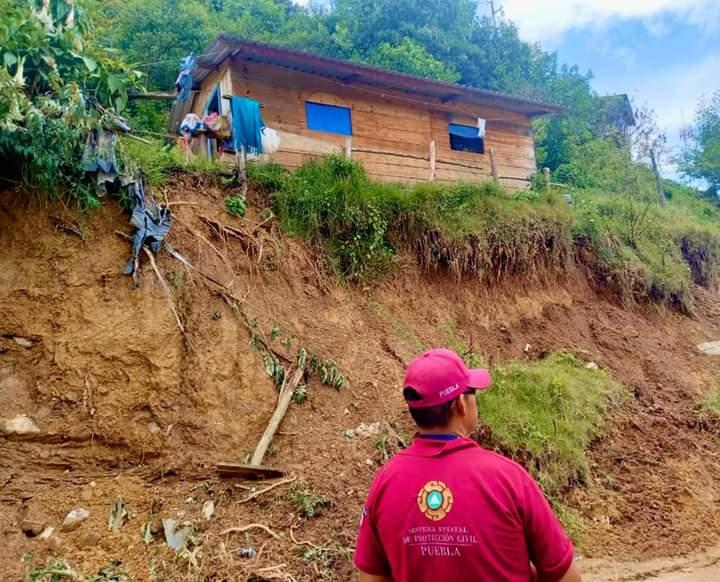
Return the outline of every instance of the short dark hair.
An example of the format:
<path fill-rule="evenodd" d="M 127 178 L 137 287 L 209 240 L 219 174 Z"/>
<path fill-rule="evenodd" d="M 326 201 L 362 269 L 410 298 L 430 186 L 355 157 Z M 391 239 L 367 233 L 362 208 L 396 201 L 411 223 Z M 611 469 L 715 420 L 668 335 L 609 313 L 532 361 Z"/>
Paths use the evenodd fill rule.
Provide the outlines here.
<path fill-rule="evenodd" d="M 452 414 L 452 407 L 457 398 L 448 402 L 435 406 L 420 408 L 409 408 L 410 415 L 419 427 L 425 429 L 441 428 L 447 426 Z M 407 401 L 418 401 L 423 399 L 413 387 L 406 387 L 403 391 L 403 395 Z"/>

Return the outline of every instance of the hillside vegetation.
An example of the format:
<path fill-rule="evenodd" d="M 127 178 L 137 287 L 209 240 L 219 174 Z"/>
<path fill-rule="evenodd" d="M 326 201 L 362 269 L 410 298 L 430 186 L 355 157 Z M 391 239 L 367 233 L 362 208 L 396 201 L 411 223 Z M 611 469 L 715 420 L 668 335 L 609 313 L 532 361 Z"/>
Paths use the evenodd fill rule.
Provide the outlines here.
<path fill-rule="evenodd" d="M 713 288 L 720 268 L 720 210 L 712 203 L 697 197 L 691 189 L 666 182 L 670 200 L 661 205 L 654 194 L 597 187 L 563 189 L 563 193 L 540 186 L 537 190 L 509 194 L 493 183 L 403 186 L 370 181 L 359 164 L 333 156 L 324 161 L 310 162 L 293 174 L 274 166 L 253 166 L 251 178 L 273 193 L 269 202 L 286 232 L 305 238 L 323 249 L 337 275 L 346 280 L 371 279 L 392 266 L 393 258 L 404 252 L 413 255 L 423 270 L 446 272 L 457 280 L 468 277 L 491 283 L 518 274 L 543 277 L 549 271 L 562 271 L 572 259 L 588 267 L 595 283 L 616 293 L 626 305 L 640 301 L 668 305 L 686 313 L 692 313 L 691 283 Z M 652 185 L 653 179 L 644 168 L 628 161 L 625 171 Z"/>

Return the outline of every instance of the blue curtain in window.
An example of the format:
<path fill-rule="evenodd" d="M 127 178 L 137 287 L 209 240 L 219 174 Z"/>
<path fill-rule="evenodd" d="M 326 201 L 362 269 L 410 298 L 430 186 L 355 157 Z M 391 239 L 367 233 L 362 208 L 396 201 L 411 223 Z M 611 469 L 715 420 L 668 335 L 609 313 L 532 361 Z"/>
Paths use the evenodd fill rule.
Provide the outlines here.
<path fill-rule="evenodd" d="M 352 135 L 351 111 L 349 108 L 318 103 L 310 102 L 305 102 L 307 125 L 308 129 L 333 133 L 350 136 Z"/>
<path fill-rule="evenodd" d="M 449 133 L 456 136 L 466 138 L 479 138 L 479 131 L 477 127 L 451 123 L 449 126 Z"/>

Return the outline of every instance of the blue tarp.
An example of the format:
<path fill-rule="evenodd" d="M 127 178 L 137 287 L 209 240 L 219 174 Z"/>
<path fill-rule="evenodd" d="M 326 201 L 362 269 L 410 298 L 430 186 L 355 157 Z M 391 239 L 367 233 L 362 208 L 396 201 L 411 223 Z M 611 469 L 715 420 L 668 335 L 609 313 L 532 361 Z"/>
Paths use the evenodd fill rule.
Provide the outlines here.
<path fill-rule="evenodd" d="M 310 102 L 306 102 L 306 116 L 308 129 L 328 132 L 351 136 L 352 133 L 351 110 L 346 107 L 336 106 Z"/>

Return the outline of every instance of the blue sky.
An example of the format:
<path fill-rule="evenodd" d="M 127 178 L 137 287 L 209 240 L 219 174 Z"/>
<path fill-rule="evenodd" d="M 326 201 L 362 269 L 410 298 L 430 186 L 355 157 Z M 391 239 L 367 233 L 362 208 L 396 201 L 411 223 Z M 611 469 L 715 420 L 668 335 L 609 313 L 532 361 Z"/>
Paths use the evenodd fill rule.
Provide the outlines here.
<path fill-rule="evenodd" d="M 639 104 L 647 104 L 656 111 L 660 125 L 667 131 L 670 144 L 675 147 L 680 146 L 679 129 L 692 122 L 699 99 L 720 90 L 720 0 L 496 0 L 496 6 L 502 6 L 505 16 L 517 23 L 521 36 L 526 40 L 540 43 L 545 49 L 557 51 L 562 62 L 579 65 L 582 70 L 591 70 L 594 75 L 593 87 L 602 94 L 627 93 Z M 672 165 L 667 163 L 666 173 L 673 174 Z"/>

